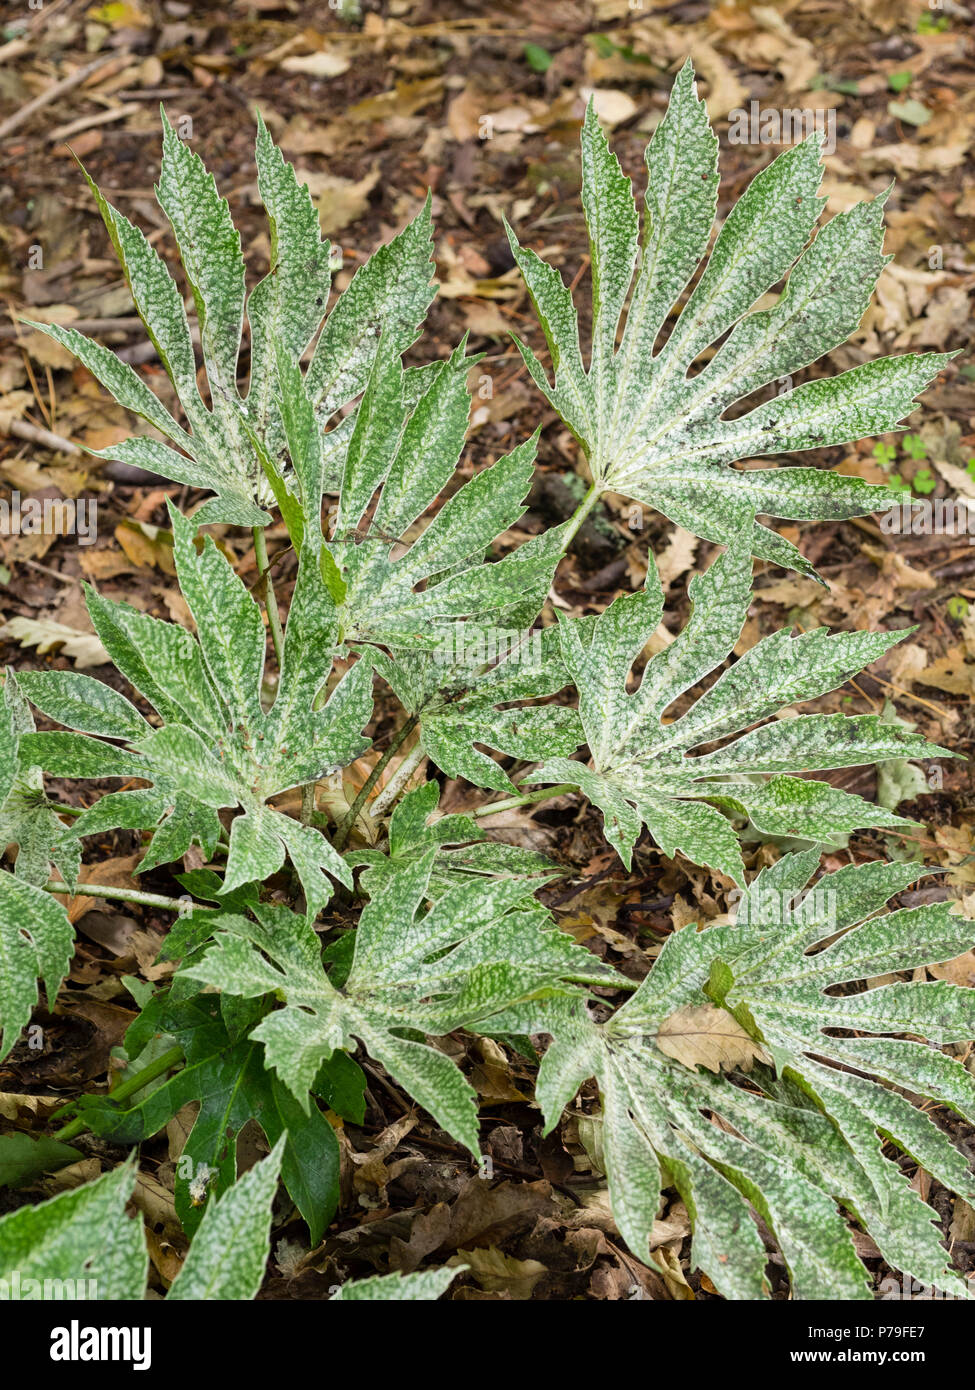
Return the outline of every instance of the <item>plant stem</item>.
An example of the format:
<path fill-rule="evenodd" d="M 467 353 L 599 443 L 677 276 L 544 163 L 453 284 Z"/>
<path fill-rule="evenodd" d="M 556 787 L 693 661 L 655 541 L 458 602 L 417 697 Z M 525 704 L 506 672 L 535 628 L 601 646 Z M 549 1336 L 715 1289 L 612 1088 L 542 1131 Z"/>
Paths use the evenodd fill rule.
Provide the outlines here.
<path fill-rule="evenodd" d="M 560 784 L 553 786 L 545 787 L 535 792 L 524 794 L 478 807 L 470 813 L 475 817 L 486 816 L 525 805 L 566 794 L 578 790 L 576 784 Z"/>
<path fill-rule="evenodd" d="M 183 1060 L 184 1055 L 181 1047 L 174 1046 L 133 1076 L 121 1084 L 109 1095 L 113 1101 L 124 1101 Z M 52 1137 L 60 1141 L 65 1142 L 88 1130 L 90 1126 L 80 1116 L 54 1132 Z"/>
<path fill-rule="evenodd" d="M 376 798 L 370 811 L 371 818 L 378 819 L 398 796 L 403 788 L 426 756 L 422 744 L 419 740 L 416 745 L 405 755 L 400 764 Z"/>
<path fill-rule="evenodd" d="M 72 897 L 77 896 L 99 897 L 169 910 L 179 913 L 185 909 L 186 899 L 180 899 L 94 882 L 81 882 L 71 885 L 58 880 L 51 879 L 44 886 L 46 891 Z"/>
<path fill-rule="evenodd" d="M 360 811 L 369 795 L 392 756 L 416 726 L 418 717 L 411 715 L 396 733 L 370 774 L 367 780 L 357 795 L 348 813 L 339 828 L 333 846 L 340 851 L 344 848 Z"/>
<path fill-rule="evenodd" d="M 563 550 L 566 550 L 603 492 L 601 483 L 594 482 L 577 508 L 571 519 L 569 526 L 563 541 Z"/>
<path fill-rule="evenodd" d="M 252 530 L 255 548 L 255 556 L 259 575 L 264 585 L 264 599 L 272 641 L 279 670 L 281 670 L 283 663 L 284 642 L 279 613 L 270 572 L 265 534 L 263 526 L 254 526 Z"/>

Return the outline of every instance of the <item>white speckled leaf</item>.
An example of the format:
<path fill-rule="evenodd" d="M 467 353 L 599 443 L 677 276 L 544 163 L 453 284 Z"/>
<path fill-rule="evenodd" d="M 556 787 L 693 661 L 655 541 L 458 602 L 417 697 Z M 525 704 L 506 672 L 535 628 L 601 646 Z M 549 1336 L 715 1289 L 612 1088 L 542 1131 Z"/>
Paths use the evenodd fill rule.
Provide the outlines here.
<path fill-rule="evenodd" d="M 217 1200 L 209 1202 L 186 1257 L 167 1295 L 167 1299 L 179 1301 L 252 1300 L 261 1288 L 270 1247 L 271 1208 L 277 1188 L 286 1141 L 283 1135 L 268 1155 L 257 1163 Z"/>
<path fill-rule="evenodd" d="M 658 625 L 664 598 L 652 561 L 643 592 L 618 597 L 599 617 L 561 620 L 562 656 L 579 692 L 579 713 L 592 756 L 591 770 L 560 757 L 551 758 L 525 780 L 546 783 L 575 782 L 608 815 L 607 835 L 627 864 L 642 820 L 667 855 L 679 851 L 743 882 L 743 867 L 730 823 L 714 809 L 693 804 L 704 800 L 737 816 L 747 815 L 763 833 L 824 841 L 857 828 L 900 823 L 890 812 L 824 783 L 785 774 L 863 765 L 894 758 L 953 756 L 950 752 L 876 716 L 812 715 L 763 723 L 785 707 L 836 688 L 903 638 L 905 632 L 828 634 L 824 628 L 794 636 L 787 630 L 767 636 L 732 664 L 685 712 L 667 724 L 661 721 L 675 698 L 697 684 L 738 639 L 751 597 L 750 537 L 747 530 L 688 587 L 693 611 L 682 633 L 646 663 L 638 689 L 626 690 L 630 666 Z M 740 734 L 718 750 L 693 757 L 695 747 Z"/>
<path fill-rule="evenodd" d="M 25 1280 L 52 1281 L 74 1281 L 75 1297 L 106 1301 L 140 1301 L 145 1295 L 148 1261 L 141 1214 L 136 1220 L 128 1217 L 125 1209 L 135 1181 L 135 1168 L 126 1162 L 96 1179 L 35 1205 L 24 1205 L 0 1219 L 0 1276 L 8 1283 L 17 1272 L 23 1290 Z M 64 1284 L 60 1295 L 51 1292 L 47 1297 L 65 1297 Z M 40 1288 L 34 1297 L 45 1297 Z"/>
<path fill-rule="evenodd" d="M 81 854 L 73 827 L 66 826 L 45 796 L 43 771 L 35 762 L 24 739 L 34 734 L 35 724 L 27 702 L 12 671 L 8 669 L 0 702 L 0 839 L 6 847 L 18 847 L 13 873 L 27 884 L 43 886 L 52 875 L 52 866 L 56 867 L 63 881 L 72 883 L 77 880 Z"/>
<path fill-rule="evenodd" d="M 501 753 L 530 761 L 573 752 L 584 739 L 577 711 L 562 705 L 528 705 L 521 702 L 555 694 L 569 683 L 569 676 L 561 657 L 557 633 L 553 628 L 528 633 L 491 628 L 482 633 L 474 622 L 456 622 L 446 627 L 437 652 L 401 652 L 394 660 L 381 653 L 376 658 L 377 671 L 389 682 L 406 711 L 418 717 L 422 749 L 448 776 L 465 778 L 476 785 L 508 792 L 513 786 L 497 762 L 474 745 L 482 744 Z"/>
<path fill-rule="evenodd" d="M 82 673 L 70 671 L 36 671 L 20 673 L 17 684 L 34 705 L 50 718 L 73 729 L 114 739 L 137 739 L 149 733 L 149 726 L 130 701 L 106 684 Z"/>
<path fill-rule="evenodd" d="M 583 203 L 589 228 L 592 275 L 592 353 L 588 375 L 582 363 L 576 313 L 559 274 L 508 236 L 545 332 L 555 383 L 528 348 L 518 343 L 533 378 L 583 446 L 596 484 L 652 505 L 695 534 L 727 543 L 747 527 L 753 554 L 813 573 L 796 549 L 753 520 L 756 514 L 793 518 L 847 517 L 888 506 L 893 494 L 857 479 L 811 469 L 736 471 L 727 465 L 751 457 L 821 447 L 895 429 L 914 408 L 916 395 L 950 360 L 939 354 L 884 359 L 792 390 L 729 421 L 727 409 L 774 380 L 787 378 L 845 340 L 859 323 L 886 258 L 881 254 L 883 195 L 832 219 L 807 246 L 823 207 L 819 136 L 788 149 L 756 176 L 723 223 L 705 267 L 663 346 L 657 347 L 659 332 L 706 250 L 717 199 L 717 146 L 688 61 L 675 80 L 667 113 L 647 148 L 648 181 L 640 263 L 619 348 L 615 348 L 620 315 L 633 275 L 638 219 L 628 182 L 610 151 L 590 102 L 582 135 Z M 771 309 L 753 310 L 754 304 L 787 274 L 786 287 Z M 702 370 L 688 375 L 697 358 L 732 330 Z"/>
<path fill-rule="evenodd" d="M 240 246 L 240 235 L 234 225 L 227 202 L 218 195 L 213 176 L 207 172 L 201 158 L 180 139 L 162 111 L 163 153 L 157 197 L 170 222 L 194 299 L 204 355 L 216 410 L 222 414 L 224 403 L 236 393 L 237 360 L 243 321 L 245 290 L 245 268 Z"/>
<path fill-rule="evenodd" d="M 428 197 L 422 210 L 410 224 L 387 245 L 379 248 L 366 264 L 360 267 L 328 317 L 308 368 L 307 387 L 319 418 L 325 421 L 363 390 L 375 359 L 381 328 L 396 340 L 400 354 L 412 344 L 434 294 L 431 201 Z"/>
<path fill-rule="evenodd" d="M 440 1298 L 455 1277 L 467 1268 L 463 1264 L 452 1268 L 426 1270 L 404 1275 L 397 1273 L 345 1282 L 336 1293 L 332 1295 L 330 1301 L 431 1301 Z"/>
<path fill-rule="evenodd" d="M 251 424 L 264 438 L 273 415 L 275 359 L 277 349 L 299 359 L 324 319 L 331 281 L 330 246 L 322 237 L 318 217 L 307 186 L 298 183 L 293 167 L 284 159 L 259 116 L 256 150 L 259 191 L 267 212 L 271 239 L 271 269 L 252 292 L 246 308 L 252 336 L 252 364 L 247 406 Z"/>
<path fill-rule="evenodd" d="M 74 934 L 64 907 L 42 889 L 6 871 L 0 871 L 0 1056 L 0 1061 L 9 1054 L 38 1000 L 38 976 L 43 980 L 49 1009 L 53 1008 L 60 985 L 67 974 L 74 948 Z"/>
<path fill-rule="evenodd" d="M 883 1140 L 910 1154 L 949 1188 L 970 1200 L 975 1184 L 970 1165 L 935 1121 L 909 1099 L 856 1072 L 894 1079 L 911 1092 L 972 1115 L 975 1082 L 957 1061 L 923 1044 L 895 1038 L 837 1038 L 824 1031 L 855 1028 L 926 1035 L 933 1042 L 975 1035 L 975 1007 L 969 991 L 947 984 L 894 984 L 842 995 L 824 993 L 830 987 L 955 956 L 972 946 L 973 926 L 945 903 L 873 916 L 918 873 L 915 865 L 871 863 L 825 875 L 801 895 L 817 856 L 807 853 L 787 857 L 760 874 L 741 900 L 737 924 L 698 930 L 693 924 L 671 935 L 638 991 L 604 1025 L 593 1024 L 582 1002 L 562 999 L 522 1012 L 521 1027 L 553 1035 L 539 1073 L 537 1096 L 551 1128 L 582 1082 L 595 1075 L 603 1100 L 601 1140 L 616 1218 L 633 1252 L 649 1262 L 648 1239 L 657 1208 L 658 1167 L 686 1201 L 694 1229 L 693 1258 L 728 1298 L 763 1297 L 765 1254 L 747 1210 L 750 1204 L 771 1227 L 787 1262 L 796 1298 L 869 1298 L 867 1280 L 836 1204 L 852 1212 L 893 1267 L 950 1294 L 966 1296 L 965 1285 L 952 1270 L 934 1218 L 883 1146 Z M 749 1070 L 747 1085 L 672 1061 L 655 1043 L 656 1034 L 678 1010 L 708 1004 L 722 1006 L 775 1058 L 780 1075 L 761 1064 Z M 706 1122 L 702 1112 L 721 1116 L 724 1127 Z"/>
<path fill-rule="evenodd" d="M 532 609 L 522 621 L 530 624 L 542 605 L 561 553 L 559 528 L 530 541 L 495 563 L 483 562 L 490 545 L 520 518 L 532 479 L 537 435 L 478 473 L 452 495 L 418 534 L 401 535 L 433 503 L 453 474 L 464 443 L 469 407 L 467 376 L 475 359 L 465 358 L 463 345 L 419 380 L 402 371 L 397 340 L 384 332 L 348 447 L 336 524 L 325 550 L 334 569 L 342 639 L 382 644 L 400 651 L 436 649 L 451 633 L 453 619 L 474 617 L 503 629 L 508 612 L 524 607 Z M 371 521 L 360 526 L 361 517 L 377 489 L 382 489 Z"/>
<path fill-rule="evenodd" d="M 440 788 L 437 782 L 431 781 L 404 794 L 394 809 L 388 828 L 388 855 L 373 849 L 356 850 L 345 855 L 345 863 L 352 867 L 365 866 L 360 883 L 370 898 L 380 897 L 391 876 L 431 848 L 437 851 L 428 887 L 429 896 L 434 900 L 450 888 L 474 877 L 510 877 L 528 880 L 549 877 L 564 871 L 551 860 L 536 851 L 488 838 L 473 817 L 465 815 L 437 815 Z"/>
<path fill-rule="evenodd" d="M 435 846 L 384 878 L 381 893 L 364 908 L 357 930 L 352 968 L 341 990 L 331 984 L 322 966 L 319 940 L 307 924 L 284 908 L 258 907 L 259 925 L 235 918 L 232 929 L 219 932 L 203 958 L 183 970 L 185 976 L 245 998 L 276 992 L 285 1006 L 267 1015 L 251 1034 L 265 1044 L 267 1061 L 304 1106 L 319 1066 L 336 1050 L 351 1050 L 356 1038 L 453 1137 L 478 1153 L 475 1094 L 451 1059 L 415 1035 L 442 1036 L 462 1026 L 487 1027 L 494 1015 L 544 993 L 572 991 L 572 981 L 612 982 L 616 974 L 553 926 L 549 914 L 532 901 L 530 885 L 516 879 L 472 879 L 448 888 L 426 912 Z"/>
<path fill-rule="evenodd" d="M 283 379 L 282 360 L 297 363 L 324 323 L 306 378 L 297 377 L 313 416 L 319 448 L 321 430 L 364 389 L 383 325 L 402 353 L 413 341 L 432 296 L 430 201 L 409 227 L 361 267 L 326 319 L 333 260 L 310 195 L 274 143 L 259 116 L 256 147 L 257 183 L 270 222 L 271 268 L 246 301 L 250 332 L 250 382 L 245 396 L 236 377 L 245 303 L 245 271 L 238 234 L 226 203 L 199 157 L 179 138 L 163 112 L 163 160 L 157 198 L 170 220 L 194 302 L 212 409 L 198 390 L 196 356 L 180 291 L 151 243 L 88 180 L 144 324 L 176 391 L 190 429 L 184 429 L 131 367 L 105 348 L 66 326 L 31 324 L 74 353 L 120 403 L 163 433 L 177 448 L 141 435 L 92 453 L 129 462 L 179 482 L 216 493 L 197 514 L 198 521 L 265 526 L 276 490 L 266 472 L 267 461 L 282 478 L 289 473 L 282 454 L 287 447 L 296 474 L 308 476 L 308 433 L 299 456 L 294 458 L 295 436 L 286 429 L 290 383 Z M 355 412 L 333 428 L 327 449 L 332 473 L 341 467 Z M 309 515 L 316 515 L 314 499 L 305 495 Z"/>
<path fill-rule="evenodd" d="M 57 776 L 138 778 L 152 784 L 149 789 L 111 793 L 94 804 L 65 835 L 78 852 L 80 836 L 118 827 L 156 830 L 144 860 L 145 868 L 178 858 L 195 842 L 211 854 L 221 830 L 215 810 L 240 805 L 245 813 L 233 820 L 226 871 L 228 888 L 271 877 L 290 855 L 305 892 L 308 911 L 316 914 L 332 894 L 326 872 L 351 885 L 350 870 L 318 829 L 295 823 L 265 804 L 282 791 L 323 777 L 354 761 L 369 745 L 360 732 L 372 715 L 372 672 L 368 660 L 358 660 L 335 685 L 327 701 L 318 704 L 332 667 L 337 631 L 336 607 L 324 583 L 313 545 L 303 550 L 287 628 L 276 698 L 268 712 L 261 703 L 266 641 L 261 610 L 210 537 L 197 552 L 194 524 L 172 508 L 177 576 L 197 628 L 198 638 L 175 624 L 165 623 L 89 592 L 92 619 L 121 671 L 153 703 L 165 722 L 153 729 L 124 697 L 95 681 L 69 673 L 41 673 L 26 682 L 40 709 L 89 733 L 21 733 L 17 744 L 25 760 Z M 100 738 L 124 739 L 125 748 Z"/>

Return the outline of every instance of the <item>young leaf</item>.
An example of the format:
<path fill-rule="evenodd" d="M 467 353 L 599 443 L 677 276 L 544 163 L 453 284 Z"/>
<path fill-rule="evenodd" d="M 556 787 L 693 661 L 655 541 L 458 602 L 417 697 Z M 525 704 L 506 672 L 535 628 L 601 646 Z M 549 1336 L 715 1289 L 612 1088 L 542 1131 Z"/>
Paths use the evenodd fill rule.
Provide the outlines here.
<path fill-rule="evenodd" d="M 528 625 L 540 609 L 559 558 L 559 530 L 534 539 L 495 563 L 483 563 L 486 550 L 524 511 L 522 500 L 530 488 L 536 437 L 477 474 L 454 494 L 416 537 L 411 528 L 453 475 L 464 444 L 469 407 L 467 376 L 475 359 L 464 358 L 464 343 L 448 359 L 416 377 L 402 371 L 397 340 L 384 332 L 348 445 L 335 528 L 325 548 L 339 601 L 340 630 L 344 641 L 381 643 L 400 651 L 435 649 L 446 634 L 453 619 L 472 616 L 502 628 L 516 625 L 505 618 L 529 606 Z M 359 524 L 377 489 L 381 491 L 370 523 Z"/>
<path fill-rule="evenodd" d="M 530 705 L 523 702 L 554 694 L 569 684 L 570 677 L 562 658 L 556 629 L 522 632 L 493 628 L 482 631 L 475 622 L 457 622 L 445 627 L 439 648 L 433 652 L 401 652 L 393 659 L 381 653 L 374 658 L 377 671 L 385 677 L 406 710 L 418 717 L 421 748 L 447 775 L 502 792 L 512 790 L 512 784 L 497 763 L 474 745 L 482 744 L 507 755 L 529 761 L 572 753 L 584 738 L 577 711 L 561 705 Z"/>
<path fill-rule="evenodd" d="M 728 420 L 728 410 L 774 380 L 786 378 L 843 342 L 859 324 L 886 258 L 881 254 L 883 195 L 834 218 L 803 251 L 823 208 L 819 143 L 815 136 L 783 153 L 757 176 L 725 220 L 704 270 L 662 347 L 657 345 L 667 317 L 706 252 L 717 203 L 717 145 L 688 60 L 674 82 L 668 109 L 646 151 L 648 178 L 640 263 L 619 348 L 618 326 L 637 257 L 638 223 L 629 183 L 606 141 L 590 101 L 582 134 L 583 204 L 589 231 L 592 278 L 592 352 L 588 373 L 583 364 L 576 311 L 558 272 L 520 245 L 509 227 L 509 240 L 547 338 L 553 381 L 528 347 L 517 342 L 534 381 L 581 443 L 597 488 L 623 493 L 656 508 L 696 535 L 728 544 L 745 527 L 753 554 L 813 573 L 795 547 L 753 520 L 757 514 L 791 518 L 842 518 L 884 508 L 897 499 L 879 486 L 812 468 L 737 471 L 728 466 L 738 459 L 823 447 L 893 430 L 914 409 L 915 397 L 950 360 L 942 353 L 884 359 L 781 393 L 773 401 Z M 791 270 L 786 286 L 772 309 L 754 310 L 754 304 Z M 704 351 L 730 333 L 701 371 L 688 375 Z"/>
<path fill-rule="evenodd" d="M 440 792 L 439 784 L 431 781 L 405 794 L 394 809 L 389 826 L 388 856 L 370 848 L 348 853 L 345 861 L 352 867 L 367 866 L 361 878 L 362 886 L 371 898 L 379 897 L 393 876 L 431 848 L 437 850 L 429 883 L 430 896 L 436 898 L 455 884 L 470 881 L 471 876 L 512 877 L 521 879 L 546 878 L 562 872 L 559 866 L 540 853 L 522 847 L 488 839 L 472 817 L 464 815 L 436 815 Z"/>

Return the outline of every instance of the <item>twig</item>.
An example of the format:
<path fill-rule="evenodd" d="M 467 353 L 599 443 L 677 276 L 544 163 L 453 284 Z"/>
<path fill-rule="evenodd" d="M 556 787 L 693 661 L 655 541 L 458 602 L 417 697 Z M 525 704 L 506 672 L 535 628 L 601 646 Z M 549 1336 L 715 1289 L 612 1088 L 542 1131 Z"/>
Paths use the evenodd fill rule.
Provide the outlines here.
<path fill-rule="evenodd" d="M 31 48 L 31 44 L 26 38 L 15 38 L 0 46 L 0 64 L 12 60 Z"/>
<path fill-rule="evenodd" d="M 142 109 L 134 103 L 117 106 L 93 115 L 80 117 L 55 129 L 46 138 L 48 144 L 56 144 L 84 131 L 120 120 Z"/>
<path fill-rule="evenodd" d="M 43 427 L 16 419 L 9 422 L 5 431 L 11 435 L 54 451 L 66 454 L 73 457 L 83 455 L 82 449 L 71 441 Z M 0 433 L 4 432 L 0 426 Z"/>
<path fill-rule="evenodd" d="M 102 57 L 74 71 L 47 88 L 0 124 L 0 140 L 17 129 L 36 112 L 65 93 L 78 86 L 95 73 L 112 66 L 119 67 L 120 55 L 116 54 L 108 58 Z"/>
<path fill-rule="evenodd" d="M 25 559 L 18 562 L 47 575 L 57 581 L 67 586 L 76 587 L 82 582 L 75 576 L 62 574 L 56 570 L 39 562 L 29 559 Z"/>

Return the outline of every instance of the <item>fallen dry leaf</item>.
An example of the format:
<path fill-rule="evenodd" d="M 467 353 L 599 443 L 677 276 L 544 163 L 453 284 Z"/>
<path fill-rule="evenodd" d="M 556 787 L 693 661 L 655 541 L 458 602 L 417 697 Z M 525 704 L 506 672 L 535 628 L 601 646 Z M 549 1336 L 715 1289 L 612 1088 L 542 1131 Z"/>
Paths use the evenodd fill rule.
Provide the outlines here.
<path fill-rule="evenodd" d="M 14 617 L 0 629 L 0 636 L 17 642 L 23 647 L 35 647 L 40 656 L 59 648 L 80 670 L 109 663 L 108 654 L 98 637 L 92 633 L 82 632 L 47 618 Z"/>
<path fill-rule="evenodd" d="M 699 1064 L 714 1072 L 735 1068 L 748 1071 L 755 1060 L 767 1060 L 765 1052 L 730 1014 L 714 1005 L 683 1007 L 662 1022 L 656 1036 L 657 1047 L 668 1056 L 695 1070 Z"/>

